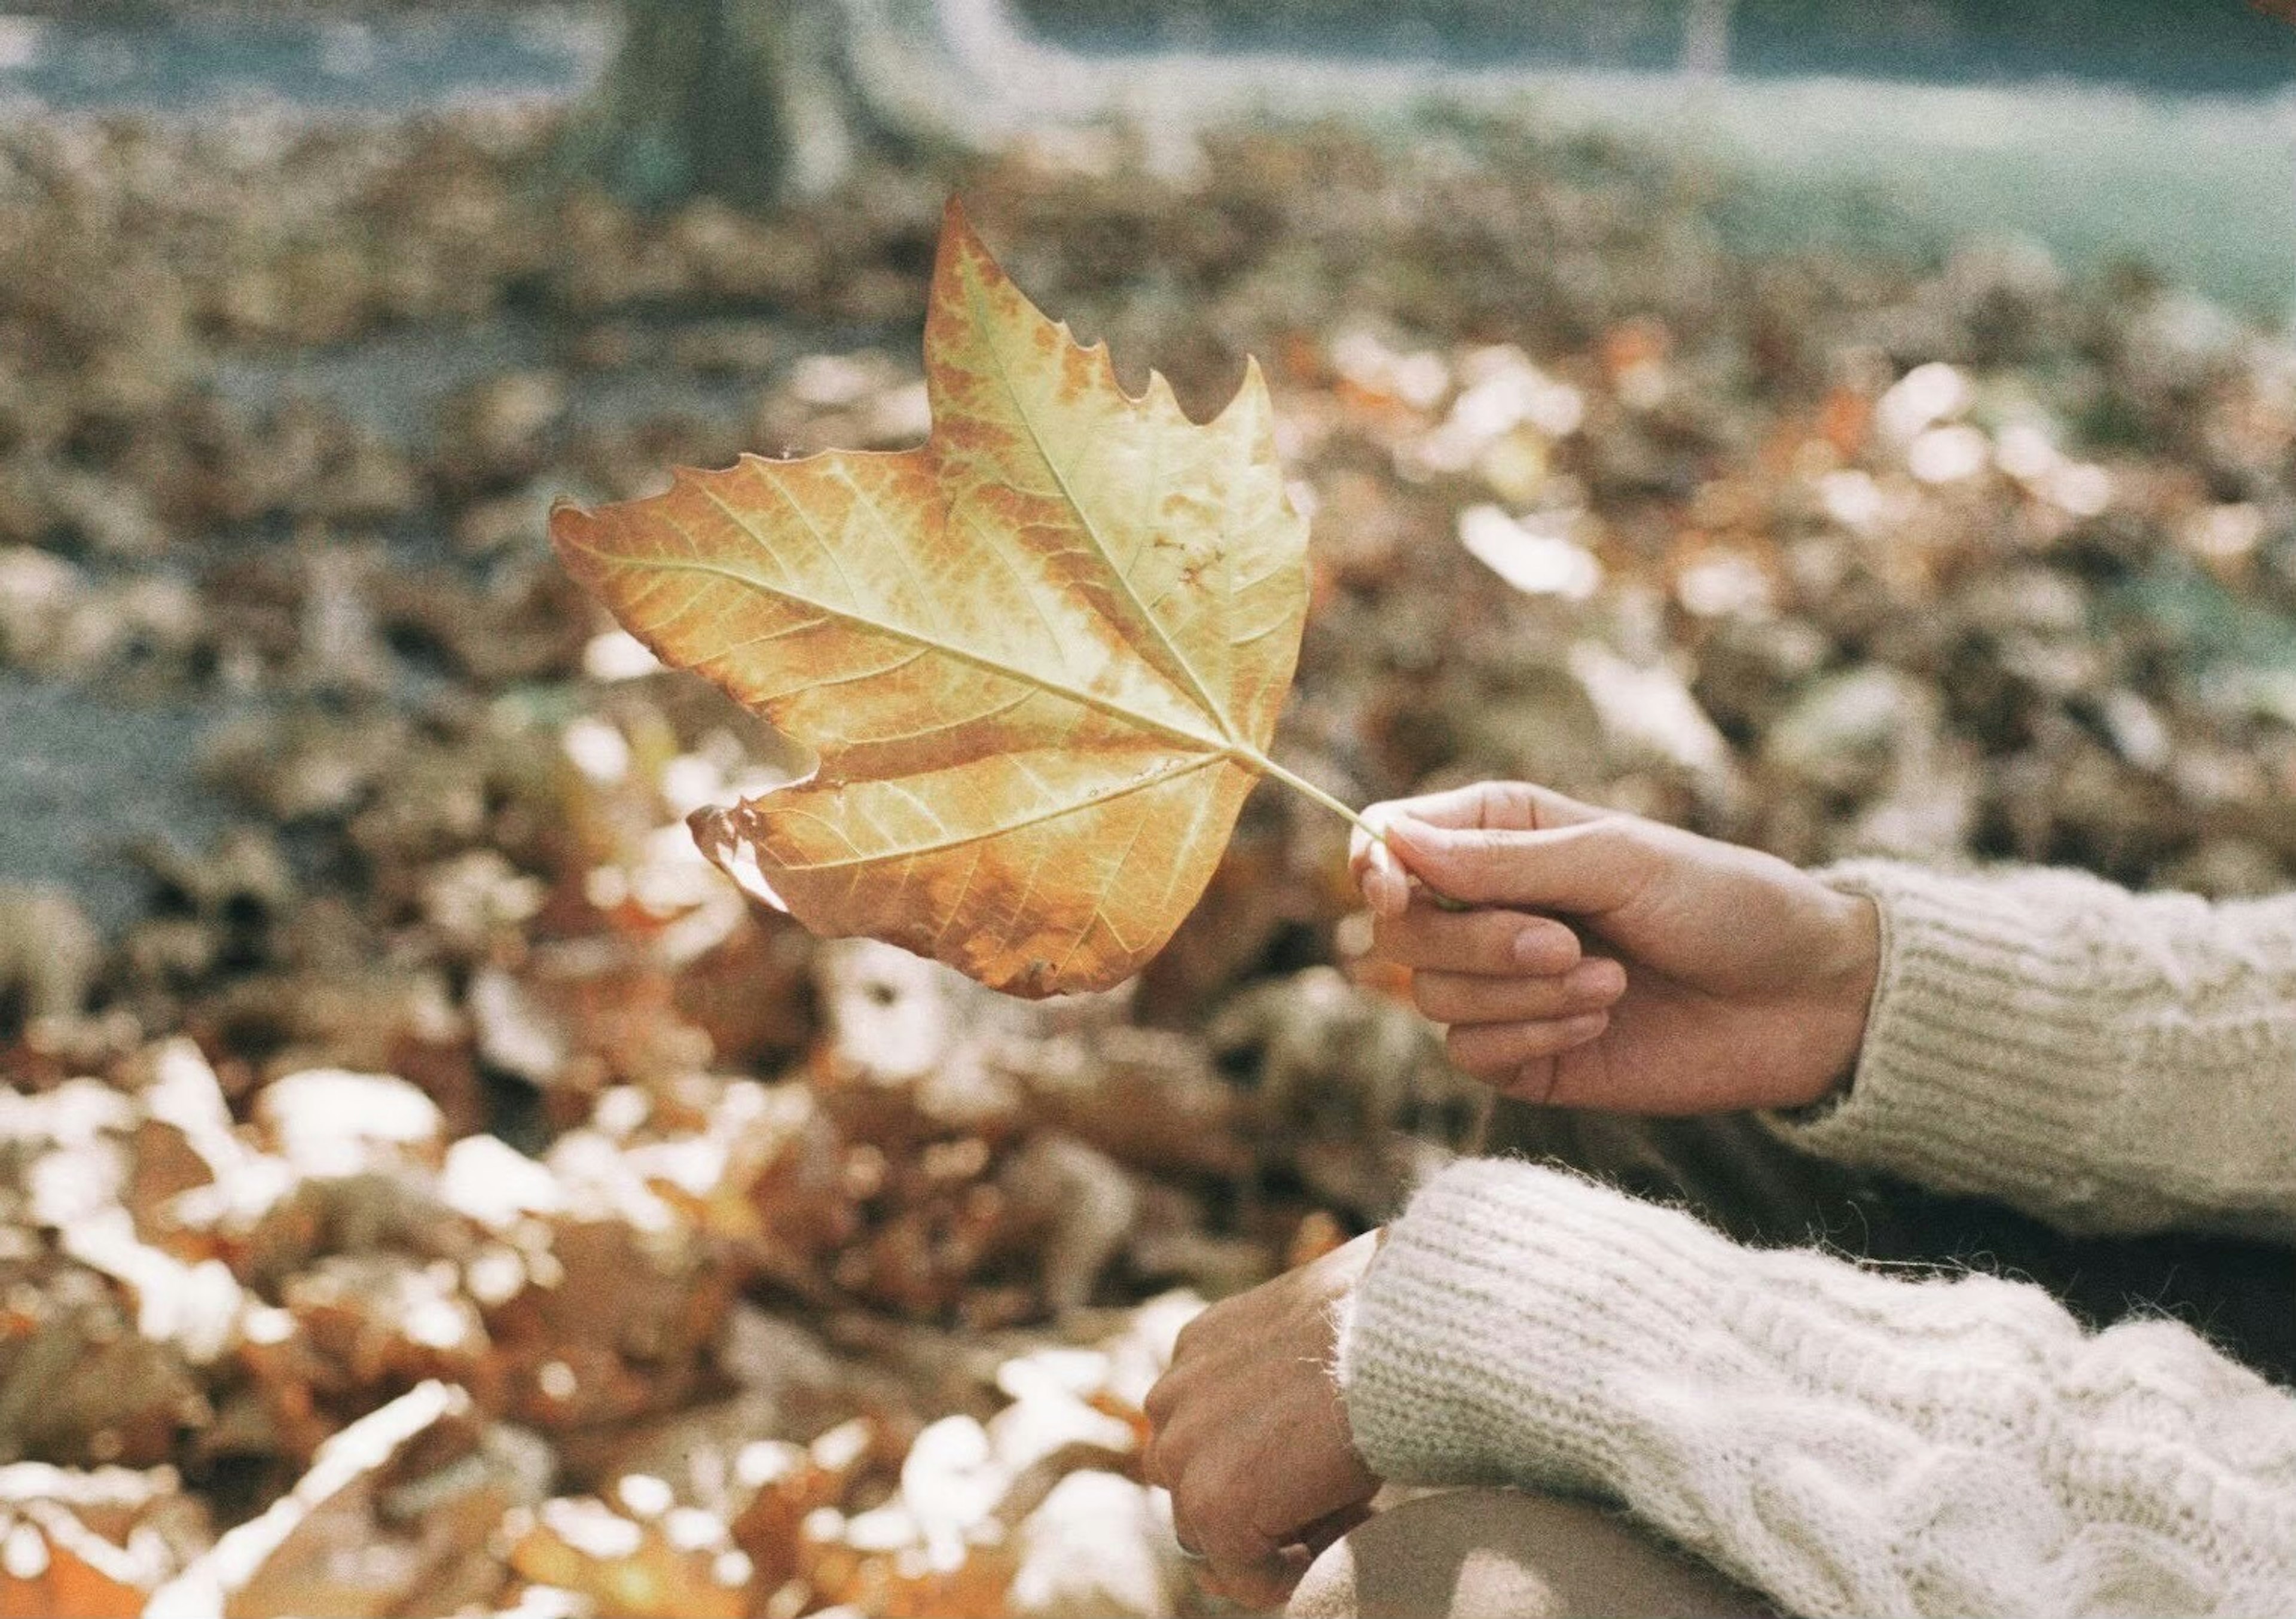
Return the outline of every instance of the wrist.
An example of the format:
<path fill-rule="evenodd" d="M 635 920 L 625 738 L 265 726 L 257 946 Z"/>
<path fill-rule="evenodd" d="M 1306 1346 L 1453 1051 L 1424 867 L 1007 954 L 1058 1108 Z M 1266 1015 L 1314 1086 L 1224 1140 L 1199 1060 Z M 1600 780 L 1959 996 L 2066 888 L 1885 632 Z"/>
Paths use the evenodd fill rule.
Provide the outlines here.
<path fill-rule="evenodd" d="M 1856 1071 L 1879 980 L 1882 953 L 1882 918 L 1877 902 L 1864 893 L 1827 887 L 1830 915 L 1826 930 L 1830 944 L 1814 977 L 1818 1002 L 1816 1060 L 1811 1066 L 1808 1092 L 1797 1105 L 1812 1108 L 1846 1091 Z"/>

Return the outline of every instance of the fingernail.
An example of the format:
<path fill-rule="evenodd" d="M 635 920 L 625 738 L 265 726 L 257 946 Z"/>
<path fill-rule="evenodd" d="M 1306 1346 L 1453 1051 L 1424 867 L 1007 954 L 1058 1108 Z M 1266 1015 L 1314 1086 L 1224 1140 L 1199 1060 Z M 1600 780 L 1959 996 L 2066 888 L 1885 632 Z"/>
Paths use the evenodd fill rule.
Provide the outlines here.
<path fill-rule="evenodd" d="M 1622 973 L 1615 962 L 1605 960 L 1582 961 L 1567 974 L 1562 984 L 1565 994 L 1573 998 L 1588 998 L 1613 993 L 1620 987 Z"/>
<path fill-rule="evenodd" d="M 1554 930 L 1546 927 L 1533 926 L 1524 928 L 1517 933 L 1513 943 L 1512 954 L 1516 966 L 1528 969 L 1535 969 L 1544 965 L 1550 972 L 1557 964 L 1558 945 Z"/>
<path fill-rule="evenodd" d="M 1609 1020 L 1607 1013 L 1597 1012 L 1577 1016 L 1564 1020 L 1558 1027 L 1558 1036 L 1567 1046 L 1578 1044 L 1603 1033 Z"/>

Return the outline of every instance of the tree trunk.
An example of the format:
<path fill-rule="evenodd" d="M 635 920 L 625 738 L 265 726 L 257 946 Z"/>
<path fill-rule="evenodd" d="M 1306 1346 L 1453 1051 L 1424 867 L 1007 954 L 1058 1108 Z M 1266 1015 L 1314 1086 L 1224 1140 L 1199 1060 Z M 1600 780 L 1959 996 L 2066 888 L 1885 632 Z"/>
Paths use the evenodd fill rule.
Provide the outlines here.
<path fill-rule="evenodd" d="M 768 204 L 793 191 L 816 191 L 834 183 L 849 164 L 857 133 L 871 127 L 843 59 L 843 25 L 834 0 L 627 0 L 624 41 L 591 106 L 570 131 L 563 154 L 570 169 L 594 178 L 633 204 L 657 208 L 705 194 L 748 208 Z"/>

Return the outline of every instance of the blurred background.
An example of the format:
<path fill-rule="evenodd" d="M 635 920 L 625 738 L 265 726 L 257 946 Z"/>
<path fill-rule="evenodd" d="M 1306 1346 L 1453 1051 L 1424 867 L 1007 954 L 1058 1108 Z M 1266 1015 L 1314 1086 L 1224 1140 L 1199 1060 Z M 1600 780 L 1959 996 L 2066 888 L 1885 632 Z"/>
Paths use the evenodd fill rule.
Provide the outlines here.
<path fill-rule="evenodd" d="M 1361 969 L 1339 824 L 1280 796 L 1256 797 L 1199 913 L 1136 985 L 1052 1008 L 1007 1004 L 890 950 L 816 943 L 743 904 L 694 854 L 682 817 L 805 767 L 757 722 L 652 661 L 570 586 L 547 552 L 547 503 L 651 493 L 677 463 L 917 441 L 927 429 L 916 344 L 941 204 L 956 193 L 1022 288 L 1141 382 L 1153 365 L 1201 418 L 1259 356 L 1311 539 L 1316 603 L 1279 756 L 1351 803 L 1482 777 L 1523 776 L 1815 863 L 1854 854 L 2057 863 L 2222 896 L 2286 888 L 2296 851 L 2296 24 L 2242 0 L 1929 0 L 1883 8 L 1818 1 L 634 0 L 613 5 L 12 0 L 0 18 L 0 1613 L 1208 1614 L 1138 1474 L 1138 1400 L 1186 1313 L 1370 1225 L 1472 1132 L 1476 1100 L 1389 984 Z"/>

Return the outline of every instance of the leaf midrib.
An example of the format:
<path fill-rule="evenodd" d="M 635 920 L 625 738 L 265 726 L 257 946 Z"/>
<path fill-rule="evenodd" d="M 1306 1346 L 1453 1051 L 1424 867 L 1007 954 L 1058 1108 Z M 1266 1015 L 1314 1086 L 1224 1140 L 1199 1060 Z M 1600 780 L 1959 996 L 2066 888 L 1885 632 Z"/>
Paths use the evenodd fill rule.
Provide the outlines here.
<path fill-rule="evenodd" d="M 570 539 L 562 543 L 609 566 L 709 576 L 812 609 L 855 626 L 939 653 L 971 666 L 1060 696 L 1122 721 L 1138 730 L 1184 741 L 1210 756 L 1233 757 L 1252 768 L 1265 770 L 1259 752 L 1224 736 L 1212 737 L 1161 721 L 1117 701 L 975 650 L 768 581 L 738 569 L 698 560 L 623 556 Z"/>
<path fill-rule="evenodd" d="M 977 277 L 968 274 L 965 279 L 967 303 L 973 318 L 975 331 L 982 334 L 998 380 L 1037 454 L 1094 549 L 1124 595 L 1188 681 L 1198 707 L 1215 724 L 1226 742 L 1236 740 L 1233 724 L 1211 695 L 1199 671 L 1173 641 L 1163 625 L 1142 601 L 1128 575 L 1116 562 L 1111 551 L 1084 505 L 1072 490 L 1059 462 L 1051 454 L 1005 364 L 997 325 L 982 306 Z"/>

